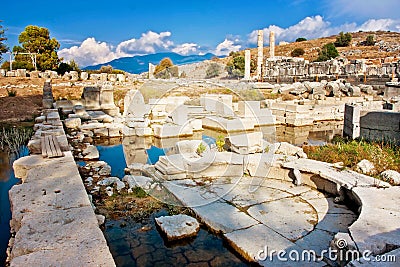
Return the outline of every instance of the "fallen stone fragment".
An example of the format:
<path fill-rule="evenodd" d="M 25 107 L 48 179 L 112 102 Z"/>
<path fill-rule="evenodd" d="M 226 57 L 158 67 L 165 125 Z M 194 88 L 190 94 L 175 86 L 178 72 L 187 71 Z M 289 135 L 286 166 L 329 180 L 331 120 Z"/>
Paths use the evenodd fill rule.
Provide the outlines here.
<path fill-rule="evenodd" d="M 357 170 L 364 174 L 368 174 L 373 172 L 375 169 L 373 163 L 365 159 L 362 159 L 357 165 Z"/>
<path fill-rule="evenodd" d="M 98 159 L 99 157 L 99 153 L 98 149 L 94 146 L 93 145 L 89 145 L 85 150 L 83 150 L 82 154 L 84 159 L 89 160 Z"/>
<path fill-rule="evenodd" d="M 380 178 L 381 177 L 383 181 L 388 182 L 393 185 L 398 186 L 396 185 L 400 185 L 400 173 L 396 171 L 392 170 L 386 170 L 380 174 Z"/>
<path fill-rule="evenodd" d="M 200 228 L 198 221 L 194 218 L 183 214 L 171 216 L 163 216 L 155 219 L 156 223 L 160 228 L 162 232 L 166 234 L 168 241 L 181 239 L 194 236 L 196 235 Z"/>

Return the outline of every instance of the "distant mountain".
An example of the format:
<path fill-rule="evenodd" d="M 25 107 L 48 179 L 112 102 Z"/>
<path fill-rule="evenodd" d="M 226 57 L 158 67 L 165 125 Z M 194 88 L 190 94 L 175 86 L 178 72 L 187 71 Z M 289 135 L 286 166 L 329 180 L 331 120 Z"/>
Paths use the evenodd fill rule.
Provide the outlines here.
<path fill-rule="evenodd" d="M 166 52 L 164 53 L 159 53 L 140 56 L 128 57 L 119 58 L 106 63 L 90 66 L 83 68 L 86 70 L 97 70 L 101 68 L 101 66 L 111 65 L 115 69 L 119 69 L 130 73 L 137 74 L 148 71 L 148 63 L 157 64 L 164 58 L 166 57 L 170 58 L 175 65 L 189 64 L 211 59 L 216 56 L 214 54 L 208 53 L 204 55 L 193 55 L 185 56 L 170 52 Z"/>

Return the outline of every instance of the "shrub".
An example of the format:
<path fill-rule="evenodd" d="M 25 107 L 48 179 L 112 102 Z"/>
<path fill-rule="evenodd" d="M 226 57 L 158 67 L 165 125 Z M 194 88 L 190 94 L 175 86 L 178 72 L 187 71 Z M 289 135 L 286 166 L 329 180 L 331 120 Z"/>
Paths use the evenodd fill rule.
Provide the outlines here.
<path fill-rule="evenodd" d="M 15 97 L 17 94 L 16 90 L 14 89 L 7 89 L 7 93 L 9 97 Z"/>
<path fill-rule="evenodd" d="M 336 37 L 336 40 L 334 44 L 337 47 L 345 47 L 350 45 L 352 38 L 352 37 L 351 33 L 348 32 L 344 34 L 345 33 L 341 32 L 340 31 L 339 36 Z"/>
<path fill-rule="evenodd" d="M 325 44 L 319 52 L 318 58 L 315 61 L 317 62 L 326 61 L 336 57 L 340 55 L 339 54 L 334 44 L 332 43 L 327 43 L 329 44 Z"/>
<path fill-rule="evenodd" d="M 365 41 L 364 40 L 364 45 L 367 46 L 371 46 L 375 45 L 376 41 L 375 43 L 375 39 L 373 35 L 368 35 Z"/>
<path fill-rule="evenodd" d="M 295 42 L 300 42 L 307 41 L 307 39 L 303 37 L 298 37 L 300 38 L 297 38 Z"/>
<path fill-rule="evenodd" d="M 217 138 L 216 143 L 217 149 L 219 152 L 223 152 L 224 151 L 225 139 L 222 135 L 219 135 Z"/>
<path fill-rule="evenodd" d="M 113 70 L 113 67 L 110 65 L 106 65 L 108 66 L 101 66 L 100 71 L 100 73 L 106 73 L 111 74 Z"/>
<path fill-rule="evenodd" d="M 168 68 L 173 66 L 173 63 L 170 58 L 165 58 L 161 60 L 159 64 L 155 67 L 154 74 L 155 75 L 160 72 Z"/>
<path fill-rule="evenodd" d="M 197 148 L 196 151 L 197 154 L 200 155 L 206 150 L 206 147 L 203 143 L 202 141 Z"/>
<path fill-rule="evenodd" d="M 232 55 L 233 59 L 227 63 L 226 69 L 230 77 L 236 78 L 238 77 L 242 77 L 244 76 L 245 64 L 245 58 L 238 52 L 231 52 L 230 55 Z"/>
<path fill-rule="evenodd" d="M 211 63 L 207 69 L 206 72 L 206 74 L 205 78 L 210 78 L 217 77 L 221 72 L 221 66 L 219 64 L 215 63 Z"/>
<path fill-rule="evenodd" d="M 298 57 L 304 55 L 305 52 L 303 48 L 296 48 L 291 52 L 291 56 L 294 57 Z"/>

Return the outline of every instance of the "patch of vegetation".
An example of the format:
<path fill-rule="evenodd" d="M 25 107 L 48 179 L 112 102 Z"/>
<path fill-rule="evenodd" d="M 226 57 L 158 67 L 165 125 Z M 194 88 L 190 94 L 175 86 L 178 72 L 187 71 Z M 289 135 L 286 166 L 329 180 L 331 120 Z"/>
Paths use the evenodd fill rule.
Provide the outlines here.
<path fill-rule="evenodd" d="M 376 42 L 375 39 L 376 38 L 372 35 L 368 35 L 366 38 L 366 39 L 363 43 L 363 45 L 368 46 L 374 46 Z"/>
<path fill-rule="evenodd" d="M 206 150 L 206 147 L 202 141 L 197 148 L 196 151 L 197 154 L 200 155 Z"/>
<path fill-rule="evenodd" d="M 292 50 L 291 55 L 293 57 L 297 57 L 301 56 L 305 54 L 305 52 L 303 48 L 294 48 L 296 49 Z"/>
<path fill-rule="evenodd" d="M 347 32 L 347 33 L 340 32 L 338 36 L 337 35 L 336 40 L 334 44 L 337 47 L 345 47 L 349 46 L 352 40 L 352 36 L 351 33 Z"/>
<path fill-rule="evenodd" d="M 1 24 L 0 27 L 0 63 L 2 60 L 2 53 L 4 53 L 8 51 L 8 48 L 4 41 L 8 40 L 7 39 L 5 36 L 5 30 Z M 2 22 L 1 19 L 0 22 Z"/>
<path fill-rule="evenodd" d="M 258 90 L 250 89 L 244 89 L 242 90 L 237 90 L 233 91 L 238 95 L 236 97 L 234 94 L 233 98 L 234 102 L 241 101 L 258 101 L 265 100 L 265 98 L 263 94 Z M 237 98 L 239 99 L 236 99 Z"/>
<path fill-rule="evenodd" d="M 329 44 L 325 44 L 319 52 L 318 57 L 315 61 L 316 62 L 320 62 L 329 60 L 333 58 L 335 58 L 340 55 L 339 54 L 334 44 L 332 43 L 327 43 Z"/>
<path fill-rule="evenodd" d="M 16 55 L 13 64 L 14 69 L 20 68 L 24 68 L 30 70 L 34 70 L 34 66 L 33 64 L 34 58 L 33 53 L 36 53 L 36 63 L 37 69 L 42 71 L 47 70 L 55 70 L 59 67 L 60 59 L 57 54 L 57 50 L 61 47 L 59 43 L 55 38 L 50 38 L 50 33 L 47 28 L 36 26 L 30 25 L 25 28 L 23 32 L 19 35 L 18 40 L 21 46 L 13 46 L 13 53 L 21 53 Z M 22 53 L 31 53 L 29 54 L 20 54 Z"/>
<path fill-rule="evenodd" d="M 142 198 L 146 197 L 149 195 L 140 187 L 137 186 L 132 189 L 132 193 L 135 197 Z"/>
<path fill-rule="evenodd" d="M 245 53 L 242 51 L 240 52 L 231 52 L 229 55 L 231 58 L 228 62 L 226 66 L 226 70 L 228 73 L 229 77 L 234 78 L 239 78 L 244 76 L 245 68 L 245 58 L 243 53 Z M 251 57 L 250 68 L 250 72 L 254 72 L 256 68 L 256 64 L 255 60 Z"/>
<path fill-rule="evenodd" d="M 300 37 L 296 39 L 295 42 L 300 42 L 307 41 L 307 39 L 303 37 Z"/>
<path fill-rule="evenodd" d="M 217 149 L 219 152 L 223 152 L 224 150 L 225 141 L 225 137 L 221 135 L 220 134 L 217 138 L 216 143 Z"/>
<path fill-rule="evenodd" d="M 60 63 L 57 69 L 57 73 L 60 75 L 64 75 L 67 72 L 73 71 L 77 71 L 79 74 L 81 71 L 77 63 L 73 60 L 72 59 L 69 63 L 63 62 Z"/>
<path fill-rule="evenodd" d="M 377 174 L 390 169 L 400 172 L 400 147 L 388 143 L 368 142 L 364 140 L 348 140 L 341 138 L 335 138 L 333 144 L 329 144 L 322 146 L 302 146 L 305 152 L 309 158 L 330 163 L 343 162 L 343 165 L 354 170 L 357 163 L 364 159 L 368 160 L 374 164 Z"/>
<path fill-rule="evenodd" d="M 221 66 L 218 64 L 213 62 L 213 63 L 210 64 L 206 71 L 206 75 L 205 78 L 213 78 L 219 76 L 221 72 Z"/>
<path fill-rule="evenodd" d="M 14 153 L 18 154 L 21 146 L 26 144 L 31 137 L 33 133 L 33 129 L 32 128 L 24 127 L 3 127 L 0 131 L 0 149 L 4 151 L 8 151 L 10 153 Z"/>

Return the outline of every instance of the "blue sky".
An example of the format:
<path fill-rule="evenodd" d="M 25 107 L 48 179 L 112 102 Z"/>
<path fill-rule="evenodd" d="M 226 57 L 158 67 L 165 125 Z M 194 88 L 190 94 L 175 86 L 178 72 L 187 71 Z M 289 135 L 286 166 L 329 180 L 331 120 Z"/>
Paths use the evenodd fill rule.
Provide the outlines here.
<path fill-rule="evenodd" d="M 277 41 L 293 41 L 298 37 L 315 38 L 335 34 L 341 31 L 376 30 L 385 30 L 400 31 L 399 0 L 298 0 L 290 1 L 284 0 L 264 1 L 260 0 L 246 1 L 226 0 L 178 1 L 171 0 L 129 1 L 125 0 L 113 1 L 29 1 L 21 0 L 16 2 L 10 1 L 2 2 L 0 19 L 7 30 L 6 35 L 10 47 L 18 44 L 18 35 L 28 25 L 36 25 L 48 28 L 50 32 L 61 44 L 59 55 L 67 60 L 74 59 L 82 66 L 107 62 L 118 57 L 148 54 L 164 51 L 172 51 L 182 54 L 200 54 L 209 52 L 219 55 L 224 55 L 230 52 L 248 47 L 255 47 L 256 29 L 264 29 L 266 38 L 270 30 L 275 30 Z M 268 37 L 264 42 L 268 44 Z"/>

